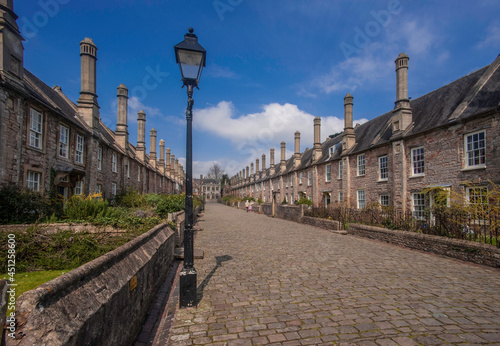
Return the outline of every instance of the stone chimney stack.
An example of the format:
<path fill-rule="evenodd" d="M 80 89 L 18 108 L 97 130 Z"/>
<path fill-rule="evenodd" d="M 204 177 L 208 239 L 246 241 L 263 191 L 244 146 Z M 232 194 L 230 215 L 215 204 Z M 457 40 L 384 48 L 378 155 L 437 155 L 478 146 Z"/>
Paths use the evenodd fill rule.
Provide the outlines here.
<path fill-rule="evenodd" d="M 142 110 L 138 112 L 138 134 L 137 147 L 136 149 L 138 158 L 143 162 L 145 161 L 145 151 L 146 153 L 145 145 L 145 130 L 146 114 Z"/>
<path fill-rule="evenodd" d="M 246 166 L 246 176 L 245 180 L 247 181 L 248 180 L 249 182 L 249 166 Z"/>
<path fill-rule="evenodd" d="M 395 61 L 396 65 L 397 88 L 396 103 L 398 103 L 401 101 L 408 101 L 408 77 L 409 57 L 405 53 L 401 53 Z"/>
<path fill-rule="evenodd" d="M 265 176 L 266 170 L 266 156 L 264 153 L 262 156 L 262 176 Z"/>
<path fill-rule="evenodd" d="M 280 169 L 280 173 L 281 173 L 285 172 L 286 168 L 286 144 L 283 140 L 281 143 L 281 154 Z"/>
<path fill-rule="evenodd" d="M 260 179 L 260 171 L 259 160 L 257 157 L 256 161 L 255 166 L 256 164 L 256 180 L 259 179 Z"/>
<path fill-rule="evenodd" d="M 171 158 L 170 173 L 170 178 L 175 181 L 175 168 L 176 170 L 175 161 L 175 155 L 173 154 L 171 154 Z"/>
<path fill-rule="evenodd" d="M 342 139 L 342 152 L 344 153 L 349 150 L 354 146 L 355 142 L 355 134 L 353 126 L 353 96 L 348 93 L 344 99 L 344 116 L 345 124 L 344 131 Z"/>
<path fill-rule="evenodd" d="M 295 133 L 295 143 L 294 162 L 294 166 L 295 168 L 299 167 L 301 163 L 300 146 L 300 133 L 301 132 L 297 131 Z"/>
<path fill-rule="evenodd" d="M 165 174 L 165 142 L 162 138 L 159 143 L 160 149 L 160 154 L 158 162 L 160 171 L 164 176 Z"/>
<path fill-rule="evenodd" d="M 22 43 L 23 39 L 16 21 L 18 17 L 14 12 L 13 4 L 13 0 L 1 0 L 0 3 L 0 56 L 0 69 L 2 76 L 8 75 L 8 78 L 22 87 L 22 85 L 24 70 L 23 66 L 24 64 L 24 48 Z"/>
<path fill-rule="evenodd" d="M 396 67 L 396 74 L 397 84 L 395 108 L 393 111 L 392 123 L 393 127 L 393 133 L 406 130 L 412 124 L 412 112 L 408 96 L 408 77 L 409 57 L 405 53 L 401 53 L 395 61 Z"/>
<path fill-rule="evenodd" d="M 321 142 L 321 120 L 317 115 L 314 119 L 314 138 L 313 157 L 313 161 L 317 161 L 322 155 Z"/>
<path fill-rule="evenodd" d="M 128 90 L 124 84 L 120 84 L 117 89 L 117 125 L 115 135 L 116 133 L 116 139 L 119 145 L 126 151 L 128 150 L 128 127 L 127 123 L 128 109 Z"/>
<path fill-rule="evenodd" d="M 272 148 L 270 150 L 270 175 L 274 175 L 275 171 L 275 163 L 274 158 L 275 150 L 276 149 Z"/>
<path fill-rule="evenodd" d="M 177 158 L 175 161 L 175 168 L 174 175 L 176 180 L 178 181 L 179 179 L 179 161 Z"/>
<path fill-rule="evenodd" d="M 171 169 L 170 159 L 171 155 L 171 150 L 172 149 L 168 148 L 166 150 L 166 163 L 165 174 L 169 177 L 170 177 Z"/>
<path fill-rule="evenodd" d="M 155 168 L 157 167 L 156 162 L 157 157 L 156 154 L 156 145 L 157 135 L 157 131 L 153 128 L 150 132 L 150 164 Z"/>
<path fill-rule="evenodd" d="M 85 38 L 80 44 L 81 68 L 81 90 L 78 102 L 78 111 L 88 125 L 95 129 L 96 129 L 99 123 L 99 106 L 97 101 L 96 86 L 96 71 L 97 49 L 91 38 Z"/>
<path fill-rule="evenodd" d="M 254 169 L 254 163 L 252 162 L 250 166 L 251 166 L 251 171 L 250 180 L 253 181 L 255 180 Z"/>

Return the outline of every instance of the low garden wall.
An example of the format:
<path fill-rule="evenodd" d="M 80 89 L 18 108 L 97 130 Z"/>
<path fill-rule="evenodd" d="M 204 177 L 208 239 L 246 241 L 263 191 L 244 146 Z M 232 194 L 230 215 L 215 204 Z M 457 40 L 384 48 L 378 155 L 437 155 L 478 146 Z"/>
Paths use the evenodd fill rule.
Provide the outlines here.
<path fill-rule="evenodd" d="M 280 218 L 293 221 L 300 222 L 300 221 L 304 214 L 304 209 L 308 206 L 300 205 L 296 206 L 288 205 L 279 205 L 277 206 L 276 207 L 276 215 L 279 219 Z"/>
<path fill-rule="evenodd" d="M 272 215 L 272 203 L 261 203 L 260 206 L 260 211 L 261 213 L 269 216 Z"/>
<path fill-rule="evenodd" d="M 100 233 L 119 234 L 127 232 L 124 230 L 117 229 L 111 226 L 97 226 L 87 223 L 61 223 L 47 224 L 41 223 L 36 225 L 37 228 L 42 229 L 49 234 L 65 231 L 79 232 Z M 17 232 L 26 232 L 30 228 L 34 226 L 33 224 L 14 224 L 12 225 L 0 225 L 0 231 L 8 233 Z"/>
<path fill-rule="evenodd" d="M 493 267 L 500 268 L 500 249 L 492 245 L 479 243 L 465 240 L 448 238 L 444 237 L 406 231 L 392 230 L 373 226 L 350 223 L 348 233 L 350 234 L 367 238 L 379 240 L 389 243 L 409 248 L 446 256 L 462 260 Z"/>
<path fill-rule="evenodd" d="M 5 336 L 7 346 L 20 345 L 126 345 L 132 344 L 143 323 L 152 303 L 164 280 L 174 259 L 175 234 L 167 224 L 161 224 L 126 244 L 104 255 L 34 289 L 23 294 L 18 298 L 16 316 L 17 322 L 16 339 Z"/>
<path fill-rule="evenodd" d="M 329 230 L 340 230 L 340 225 L 339 221 L 316 218 L 307 216 L 303 216 L 300 221 L 302 223 Z"/>

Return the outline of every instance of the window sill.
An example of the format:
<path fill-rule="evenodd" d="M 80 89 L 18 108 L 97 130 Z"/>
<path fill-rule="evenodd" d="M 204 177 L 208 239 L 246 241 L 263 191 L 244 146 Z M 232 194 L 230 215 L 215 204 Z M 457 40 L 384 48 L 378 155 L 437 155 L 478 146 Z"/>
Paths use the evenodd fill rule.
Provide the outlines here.
<path fill-rule="evenodd" d="M 410 179 L 415 178 L 420 178 L 425 176 L 425 174 L 414 174 L 416 175 L 412 175 L 409 177 Z"/>
<path fill-rule="evenodd" d="M 485 169 L 487 168 L 486 165 L 478 165 L 474 166 L 471 166 L 461 169 L 462 173 L 464 171 L 470 171 L 474 170 Z"/>
<path fill-rule="evenodd" d="M 365 177 L 365 174 L 361 175 L 356 175 L 356 177 Z"/>
<path fill-rule="evenodd" d="M 379 183 L 383 183 L 388 182 L 388 179 L 380 179 L 376 181 Z"/>

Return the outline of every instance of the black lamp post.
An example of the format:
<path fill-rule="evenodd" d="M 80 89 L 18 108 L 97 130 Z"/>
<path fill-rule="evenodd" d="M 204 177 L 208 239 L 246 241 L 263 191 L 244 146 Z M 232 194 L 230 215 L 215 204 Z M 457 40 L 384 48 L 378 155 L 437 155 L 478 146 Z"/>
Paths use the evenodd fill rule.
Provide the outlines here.
<path fill-rule="evenodd" d="M 193 28 L 189 28 L 189 32 L 184 37 L 184 41 L 174 46 L 176 58 L 176 62 L 179 64 L 182 76 L 183 86 L 187 86 L 188 103 L 186 112 L 187 128 L 186 159 L 186 178 L 185 212 L 184 249 L 184 261 L 183 268 L 180 274 L 180 293 L 179 304 L 180 308 L 191 307 L 196 305 L 197 301 L 197 272 L 194 267 L 193 224 L 193 206 L 192 183 L 192 110 L 194 101 L 192 97 L 194 87 L 198 87 L 198 85 L 202 70 L 205 65 L 206 51 L 198 42 L 198 38 L 193 32 Z"/>

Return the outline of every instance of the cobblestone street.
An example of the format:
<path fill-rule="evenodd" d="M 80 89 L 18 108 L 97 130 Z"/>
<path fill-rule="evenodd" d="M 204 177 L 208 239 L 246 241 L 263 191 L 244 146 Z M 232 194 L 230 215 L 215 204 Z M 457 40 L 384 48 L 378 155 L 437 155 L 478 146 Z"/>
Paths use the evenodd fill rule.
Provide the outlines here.
<path fill-rule="evenodd" d="M 204 217 L 198 224 L 205 229 L 196 236 L 195 247 L 205 251 L 205 259 L 194 261 L 198 273 L 198 293 L 201 299 L 198 308 L 177 310 L 171 332 L 169 345 L 310 345 L 333 344 L 381 345 L 500 344 L 500 270 L 474 265 L 348 235 L 335 234 L 321 229 L 215 204 L 207 203 Z"/>

